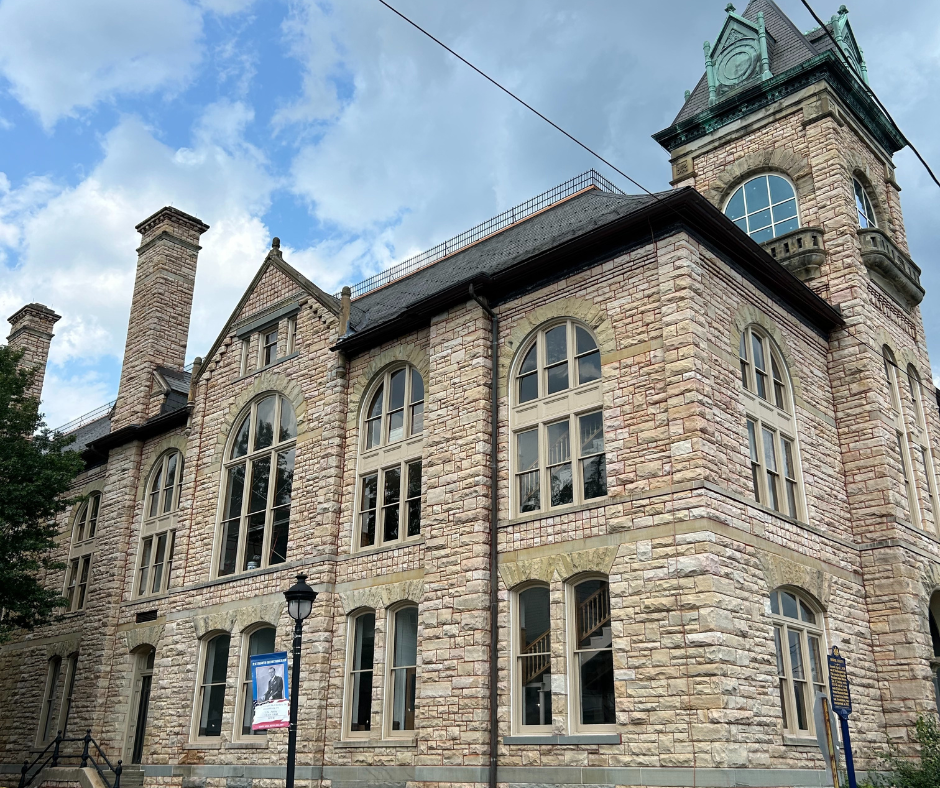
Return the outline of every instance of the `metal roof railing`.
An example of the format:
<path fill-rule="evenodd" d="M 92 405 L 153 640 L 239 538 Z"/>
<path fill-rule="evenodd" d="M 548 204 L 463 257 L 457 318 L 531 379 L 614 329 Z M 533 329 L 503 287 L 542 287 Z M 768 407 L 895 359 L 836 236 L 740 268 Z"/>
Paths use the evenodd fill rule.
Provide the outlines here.
<path fill-rule="evenodd" d="M 393 281 L 406 276 L 421 268 L 425 267 L 531 216 L 536 213 L 590 187 L 595 187 L 603 191 L 619 194 L 624 193 L 596 171 L 592 169 L 577 176 L 445 241 L 426 251 L 414 256 L 363 281 L 351 286 L 351 297 L 355 298 L 377 289 Z M 341 299 L 341 292 L 335 295 Z"/>
<path fill-rule="evenodd" d="M 108 414 L 116 403 L 115 399 L 57 428 L 53 432 L 64 434 L 72 432 Z"/>

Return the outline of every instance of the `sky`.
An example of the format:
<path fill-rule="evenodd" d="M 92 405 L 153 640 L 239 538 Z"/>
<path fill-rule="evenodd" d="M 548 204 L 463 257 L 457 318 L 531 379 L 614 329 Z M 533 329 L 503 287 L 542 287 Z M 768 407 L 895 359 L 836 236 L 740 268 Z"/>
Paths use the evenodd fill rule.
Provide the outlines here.
<path fill-rule="evenodd" d="M 166 204 L 197 216 L 212 227 L 202 238 L 187 359 L 206 353 L 277 235 L 287 260 L 328 292 L 356 282 L 593 167 L 629 193 L 636 189 L 373 0 L 146 0 L 0 0 L 0 316 L 12 315 L 24 303 L 41 302 L 59 312 L 43 394 L 43 409 L 50 427 L 62 424 L 116 397 L 136 265 L 137 223 Z M 668 155 L 649 136 L 668 126 L 704 70 L 702 42 L 715 39 L 723 23 L 726 0 L 538 0 L 396 1 L 402 11 L 653 191 L 669 188 Z M 855 0 L 849 4 L 851 24 L 866 54 L 871 84 L 924 157 L 940 170 L 940 4 L 933 0 Z M 912 257 L 922 267 L 928 306 L 940 300 L 940 251 L 935 240 L 939 191 L 908 149 L 895 156 Z M 940 309 L 924 309 L 929 346 L 940 368 Z M 777 0 L 802 30 L 816 26 L 798 0 Z M 826 19 L 838 10 L 836 0 L 812 0 L 817 12 Z"/>

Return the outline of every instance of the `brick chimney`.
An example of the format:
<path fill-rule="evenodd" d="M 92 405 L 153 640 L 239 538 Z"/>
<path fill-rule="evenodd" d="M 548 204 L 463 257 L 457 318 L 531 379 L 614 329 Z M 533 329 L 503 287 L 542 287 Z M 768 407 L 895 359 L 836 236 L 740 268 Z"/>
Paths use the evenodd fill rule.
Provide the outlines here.
<path fill-rule="evenodd" d="M 138 253 L 137 270 L 118 396 L 111 424 L 112 432 L 129 425 L 143 423 L 151 414 L 151 397 L 155 383 L 154 372 L 159 366 L 179 370 L 184 367 L 200 238 L 208 228 L 202 221 L 172 207 L 165 207 L 136 226 L 142 237 Z"/>
<path fill-rule="evenodd" d="M 53 336 L 52 329 L 54 325 L 61 317 L 53 311 L 40 303 L 32 303 L 23 307 L 7 319 L 13 328 L 7 339 L 10 348 L 25 351 L 20 364 L 25 367 L 32 367 L 37 370 L 31 386 L 27 394 L 39 399 L 41 395 L 50 345 Z"/>

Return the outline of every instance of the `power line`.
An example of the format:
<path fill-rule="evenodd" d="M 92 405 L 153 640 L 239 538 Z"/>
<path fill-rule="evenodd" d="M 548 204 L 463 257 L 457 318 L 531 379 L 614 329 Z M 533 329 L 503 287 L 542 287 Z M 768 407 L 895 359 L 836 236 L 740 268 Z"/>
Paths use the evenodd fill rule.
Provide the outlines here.
<path fill-rule="evenodd" d="M 870 87 L 859 79 L 859 83 L 876 103 L 897 131 L 905 140 L 910 148 L 920 161 L 936 185 L 940 188 L 940 181 L 935 175 L 926 161 L 916 148 L 901 131 L 899 126 L 895 121 L 885 106 Z M 801 0 L 802 3 L 835 46 L 836 50 L 841 56 L 850 72 L 854 71 L 844 51 L 827 26 L 812 8 L 807 0 Z"/>
<path fill-rule="evenodd" d="M 377 0 L 382 4 L 412 26 L 479 74 L 499 89 L 521 104 L 579 146 L 605 164 L 647 194 L 657 200 L 662 199 L 610 162 L 536 109 L 437 38 L 384 0 Z"/>

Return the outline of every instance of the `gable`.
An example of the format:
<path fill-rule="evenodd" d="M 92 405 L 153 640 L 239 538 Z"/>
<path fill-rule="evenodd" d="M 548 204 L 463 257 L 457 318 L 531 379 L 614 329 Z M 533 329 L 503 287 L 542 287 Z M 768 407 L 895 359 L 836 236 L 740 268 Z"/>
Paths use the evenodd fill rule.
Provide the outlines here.
<path fill-rule="evenodd" d="M 762 64 L 758 25 L 732 12 L 728 14 L 724 25 L 712 50 L 712 60 L 718 96 L 761 76 Z"/>

